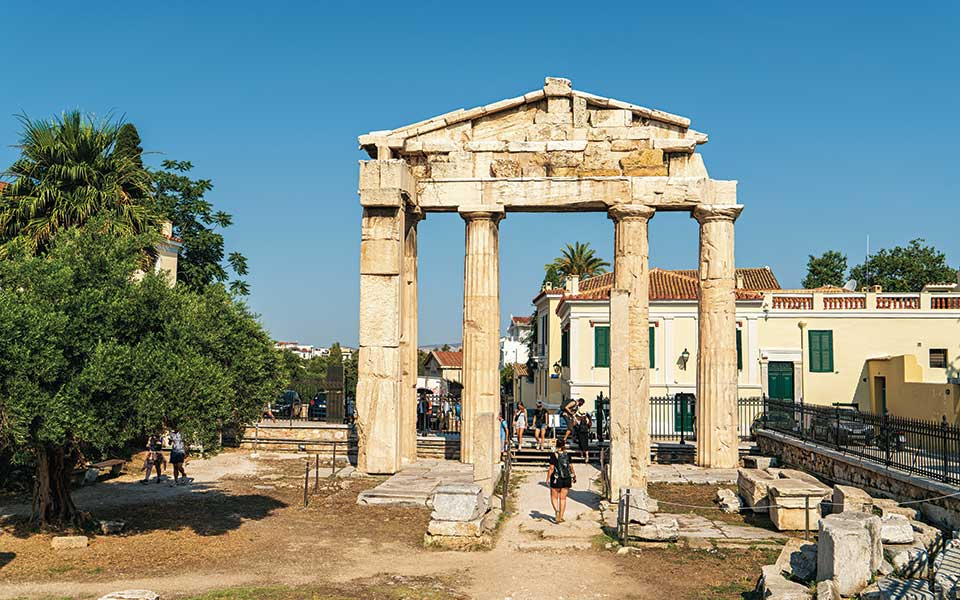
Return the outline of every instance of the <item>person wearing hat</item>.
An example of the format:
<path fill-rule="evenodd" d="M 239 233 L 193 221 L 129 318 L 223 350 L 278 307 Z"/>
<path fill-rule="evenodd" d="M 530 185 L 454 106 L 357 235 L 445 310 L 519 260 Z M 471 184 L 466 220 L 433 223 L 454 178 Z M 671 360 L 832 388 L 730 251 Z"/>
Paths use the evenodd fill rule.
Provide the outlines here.
<path fill-rule="evenodd" d="M 548 413 L 542 402 L 538 401 L 533 414 L 533 425 L 535 438 L 538 449 L 543 450 L 548 419 Z"/>

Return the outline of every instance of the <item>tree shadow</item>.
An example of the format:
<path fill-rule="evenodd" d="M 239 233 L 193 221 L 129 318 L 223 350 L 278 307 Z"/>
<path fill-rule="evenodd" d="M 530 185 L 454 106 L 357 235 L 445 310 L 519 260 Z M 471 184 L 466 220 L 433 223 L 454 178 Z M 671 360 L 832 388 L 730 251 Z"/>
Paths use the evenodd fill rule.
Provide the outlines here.
<path fill-rule="evenodd" d="M 188 529 L 201 536 L 218 536 L 239 528 L 244 521 L 260 520 L 287 506 L 286 502 L 271 496 L 257 493 L 234 493 L 205 484 L 193 484 L 180 493 L 171 493 L 168 486 L 151 483 L 144 485 L 138 481 L 111 483 L 111 497 L 98 497 L 96 501 L 75 497 L 78 508 L 92 516 L 86 535 L 96 536 L 101 533 L 97 525 L 99 521 L 122 521 L 126 524 L 123 535 L 144 533 L 161 530 L 174 531 Z M 16 537 L 25 538 L 38 533 L 37 527 L 26 517 L 14 519 L 12 532 Z"/>
<path fill-rule="evenodd" d="M 12 552 L 2 551 L 4 552 L 0 552 L 0 569 L 1 569 L 12 561 L 16 557 L 16 553 Z"/>

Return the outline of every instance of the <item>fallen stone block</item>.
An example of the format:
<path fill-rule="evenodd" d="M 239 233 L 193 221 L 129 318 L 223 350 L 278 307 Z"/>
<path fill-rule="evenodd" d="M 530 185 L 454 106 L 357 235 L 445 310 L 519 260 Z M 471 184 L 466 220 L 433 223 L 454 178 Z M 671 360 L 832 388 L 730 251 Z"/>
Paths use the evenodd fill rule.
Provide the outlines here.
<path fill-rule="evenodd" d="M 87 536 L 61 536 L 52 538 L 51 543 L 51 547 L 58 550 L 63 549 L 73 549 L 84 548 L 88 546 L 89 540 Z"/>
<path fill-rule="evenodd" d="M 902 579 L 891 577 L 882 577 L 876 582 L 883 600 L 934 600 L 935 596 L 929 587 L 926 581 L 915 579 Z"/>
<path fill-rule="evenodd" d="M 635 538 L 644 541 L 676 541 L 679 537 L 679 522 L 674 518 L 669 517 L 653 516 L 648 524 L 637 526 L 629 526 L 627 534 L 629 538 Z"/>
<path fill-rule="evenodd" d="M 910 578 L 925 577 L 929 559 L 929 555 L 926 549 L 920 544 L 890 545 L 885 544 L 883 550 L 885 560 L 891 564 L 895 573 L 902 577 Z"/>
<path fill-rule="evenodd" d="M 467 522 L 476 520 L 484 514 L 487 508 L 481 487 L 477 485 L 465 484 L 463 485 L 446 485 L 438 486 L 432 495 L 432 501 L 433 511 L 430 517 L 435 521 L 452 521 Z"/>
<path fill-rule="evenodd" d="M 933 586 L 934 591 L 939 594 L 941 598 L 955 599 L 960 588 L 960 540 L 953 539 L 947 542 L 944 548 L 935 558 L 933 564 L 934 581 Z"/>
<path fill-rule="evenodd" d="M 479 537 L 483 532 L 482 518 L 478 518 L 470 521 L 455 521 L 433 520 L 428 524 L 427 533 L 430 535 L 456 537 Z"/>
<path fill-rule="evenodd" d="M 639 488 L 623 488 L 621 491 L 621 501 L 625 503 L 625 515 L 627 515 L 630 523 L 634 523 L 644 525 L 650 522 L 654 514 L 659 508 L 657 501 L 649 497 L 645 489 Z"/>
<path fill-rule="evenodd" d="M 485 514 L 482 518 L 482 528 L 486 531 L 493 531 L 499 523 L 499 520 L 502 513 L 501 509 L 494 507 Z"/>
<path fill-rule="evenodd" d="M 743 467 L 750 469 L 767 469 L 774 466 L 778 460 L 774 457 L 771 457 L 754 455 L 749 455 L 742 457 Z"/>
<path fill-rule="evenodd" d="M 831 513 L 840 513 L 850 511 L 872 513 L 873 505 L 873 498 L 866 492 L 859 488 L 842 485 L 834 485 L 832 500 L 833 504 Z"/>
<path fill-rule="evenodd" d="M 122 533 L 125 528 L 126 524 L 124 521 L 116 520 L 102 520 L 99 522 L 101 533 L 105 535 L 114 535 Z"/>
<path fill-rule="evenodd" d="M 793 530 L 816 529 L 820 513 L 820 503 L 830 492 L 829 488 L 819 484 L 814 484 L 798 479 L 779 479 L 769 483 L 769 512 L 771 521 L 778 530 Z"/>
<path fill-rule="evenodd" d="M 865 527 L 855 521 L 836 518 L 841 515 L 832 515 L 820 520 L 817 560 L 817 581 L 831 580 L 839 594 L 845 596 L 853 596 L 868 584 L 874 572 L 871 566 L 871 545 L 870 534 Z"/>
<path fill-rule="evenodd" d="M 921 542 L 925 548 L 931 551 L 938 550 L 943 538 L 943 532 L 938 528 L 919 521 L 911 521 L 911 526 L 916 534 L 914 539 Z"/>
<path fill-rule="evenodd" d="M 816 590 L 816 600 L 841 600 L 841 597 L 833 583 L 832 580 L 824 580 L 817 583 Z"/>
<path fill-rule="evenodd" d="M 871 560 L 870 567 L 872 572 L 876 572 L 879 568 L 883 560 L 883 549 L 881 537 L 881 531 L 880 518 L 874 515 L 870 515 L 863 513 L 851 512 L 837 514 L 829 516 L 834 519 L 851 521 L 856 523 L 868 531 L 870 542 L 869 548 Z"/>
<path fill-rule="evenodd" d="M 754 469 L 739 469 L 737 481 L 738 489 L 738 495 L 744 500 L 745 504 L 749 507 L 756 513 L 766 513 L 768 504 L 768 485 L 777 479 L 766 471 Z"/>
<path fill-rule="evenodd" d="M 123 591 L 114 592 L 101 597 L 97 600 L 160 600 L 159 594 L 148 590 L 125 590 Z"/>
<path fill-rule="evenodd" d="M 806 543 L 801 540 L 790 538 L 784 546 L 775 564 L 781 571 L 794 579 L 802 581 L 812 581 L 816 578 L 817 570 L 817 545 L 813 543 Z"/>
<path fill-rule="evenodd" d="M 900 514 L 912 520 L 919 520 L 921 516 L 919 510 L 910 506 L 900 506 L 896 500 L 890 499 L 873 498 L 872 502 L 874 507 L 880 510 L 882 516 L 886 516 L 890 514 Z"/>
<path fill-rule="evenodd" d="M 715 500 L 723 512 L 728 513 L 739 513 L 741 509 L 741 501 L 737 494 L 731 490 L 726 488 L 720 488 L 717 492 Z"/>
<path fill-rule="evenodd" d="M 761 597 L 768 600 L 809 600 L 813 597 L 811 591 L 805 585 L 790 581 L 783 577 L 776 565 L 768 565 L 761 568 L 761 576 L 757 588 L 761 593 Z"/>
<path fill-rule="evenodd" d="M 902 515 L 896 514 L 891 514 L 881 518 L 881 538 L 883 543 L 898 544 L 908 544 L 913 542 L 915 534 L 908 518 Z"/>
<path fill-rule="evenodd" d="M 794 479 L 826 488 L 828 493 L 830 492 L 829 487 L 827 486 L 816 477 L 806 472 L 795 469 L 779 468 L 772 468 L 767 471 L 781 479 Z"/>
<path fill-rule="evenodd" d="M 895 569 L 891 563 L 885 559 L 882 561 L 877 573 L 882 576 L 890 576 L 895 574 Z"/>

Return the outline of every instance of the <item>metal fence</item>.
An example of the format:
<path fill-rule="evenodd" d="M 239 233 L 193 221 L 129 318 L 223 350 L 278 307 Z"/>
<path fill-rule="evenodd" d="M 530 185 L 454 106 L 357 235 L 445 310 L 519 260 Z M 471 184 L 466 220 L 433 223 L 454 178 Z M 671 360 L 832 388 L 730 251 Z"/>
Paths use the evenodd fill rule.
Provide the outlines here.
<path fill-rule="evenodd" d="M 329 391 L 307 387 L 303 387 L 285 391 L 282 396 L 265 407 L 262 412 L 262 420 L 266 422 L 273 420 L 280 422 L 311 421 L 328 423 L 347 424 L 352 423 L 355 417 L 355 404 L 353 398 L 345 398 L 342 391 Z"/>
<path fill-rule="evenodd" d="M 945 417 L 939 422 L 897 417 L 889 414 L 877 415 L 860 411 L 849 405 L 822 406 L 765 398 L 760 425 L 764 428 L 802 440 L 814 442 L 850 455 L 871 459 L 886 466 L 956 485 L 960 483 L 960 427 L 948 424 Z"/>
<path fill-rule="evenodd" d="M 650 423 L 651 439 L 657 441 L 676 441 L 683 442 L 696 440 L 696 398 L 694 394 L 686 393 L 679 393 L 673 396 L 650 397 Z M 751 426 L 763 413 L 763 397 L 738 398 L 739 437 L 743 440 L 752 439 Z"/>

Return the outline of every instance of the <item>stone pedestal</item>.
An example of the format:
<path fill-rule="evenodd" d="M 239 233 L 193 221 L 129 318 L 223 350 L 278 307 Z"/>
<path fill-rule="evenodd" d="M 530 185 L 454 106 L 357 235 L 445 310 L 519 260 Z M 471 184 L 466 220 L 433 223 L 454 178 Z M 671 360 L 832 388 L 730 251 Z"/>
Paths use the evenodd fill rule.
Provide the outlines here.
<path fill-rule="evenodd" d="M 461 460 L 466 463 L 484 463 L 477 475 L 485 477 L 487 472 L 493 473 L 492 463 L 499 462 L 499 431 L 496 417 L 499 413 L 499 266 L 498 223 L 503 217 L 503 208 L 492 207 L 461 208 L 460 213 L 465 221 L 465 243 L 462 380 Z M 478 436 L 482 436 L 490 443 L 477 445 Z M 491 419 L 478 419 L 481 414 L 491 414 Z"/>
<path fill-rule="evenodd" d="M 643 205 L 619 205 L 609 209 L 609 216 L 615 222 L 614 261 L 614 280 L 610 302 L 610 490 L 618 491 L 625 487 L 646 489 L 646 470 L 650 454 L 649 405 L 649 333 L 648 224 L 655 212 L 653 208 Z"/>
<path fill-rule="evenodd" d="M 417 229 L 418 223 L 423 217 L 422 212 L 407 210 L 404 216 L 404 231 L 401 298 L 402 304 L 401 356 L 402 368 L 401 394 L 399 412 L 400 458 L 404 464 L 413 464 L 417 458 L 416 410 L 417 400 L 418 350 L 418 246 Z"/>
<path fill-rule="evenodd" d="M 739 469 L 738 474 L 738 494 L 751 509 L 756 513 L 766 513 L 768 510 L 768 488 L 770 484 L 777 481 L 777 477 L 763 470 L 755 469 Z"/>
<path fill-rule="evenodd" d="M 692 214 L 700 224 L 700 246 L 699 269 L 700 294 L 698 306 L 699 324 L 697 364 L 697 449 L 696 462 L 699 466 L 711 468 L 733 468 L 737 467 L 739 445 L 737 399 L 738 393 L 738 373 L 736 365 L 735 273 L 734 252 L 734 221 L 743 209 L 741 205 L 698 205 Z"/>
<path fill-rule="evenodd" d="M 809 526 L 810 531 L 817 529 L 820 516 L 820 503 L 830 492 L 829 488 L 811 484 L 797 479 L 779 479 L 768 484 L 769 502 L 769 515 L 772 522 L 778 530 L 804 530 Z"/>

